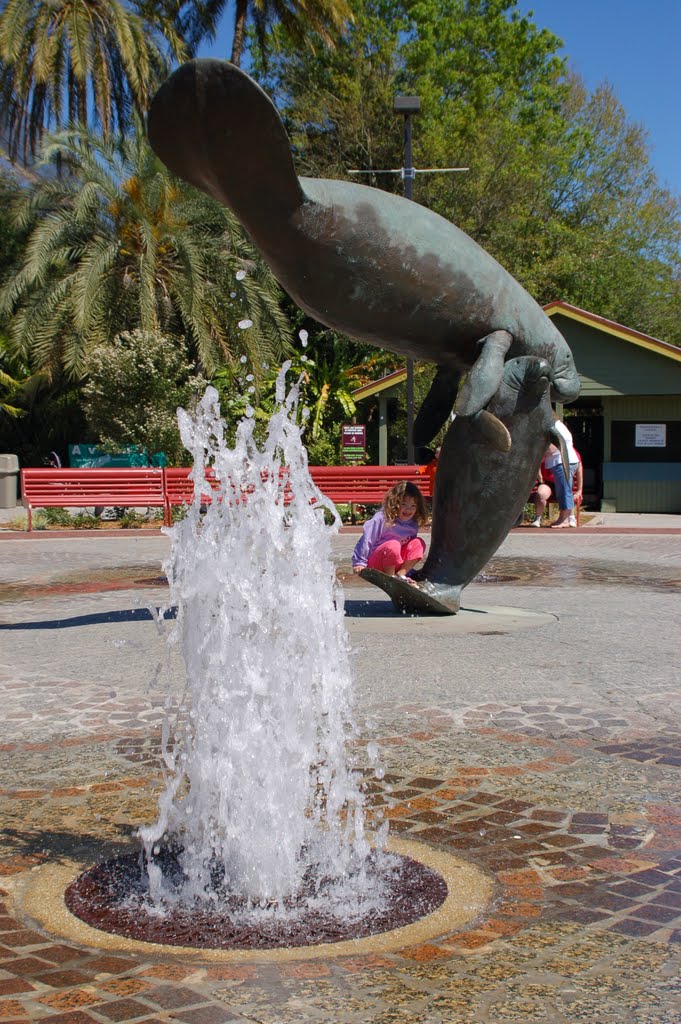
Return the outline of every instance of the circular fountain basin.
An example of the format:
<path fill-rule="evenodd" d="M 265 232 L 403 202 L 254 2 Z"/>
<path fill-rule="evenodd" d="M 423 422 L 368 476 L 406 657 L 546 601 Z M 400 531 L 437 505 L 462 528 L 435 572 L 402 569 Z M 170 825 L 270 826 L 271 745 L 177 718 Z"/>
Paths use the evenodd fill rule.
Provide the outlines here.
<path fill-rule="evenodd" d="M 291 960 L 396 951 L 460 929 L 481 915 L 492 896 L 493 882 L 487 875 L 466 861 L 411 841 L 393 840 L 388 847 L 401 861 L 392 898 L 389 893 L 386 913 L 348 922 L 301 916 L 297 931 L 276 926 L 259 931 L 226 926 L 227 917 L 192 921 L 168 918 L 165 936 L 160 918 L 138 916 L 132 928 L 130 914 L 115 911 L 115 878 L 124 876 L 109 869 L 119 858 L 84 872 L 75 862 L 35 868 L 16 893 L 25 913 L 50 933 L 87 946 L 144 955 L 154 952 L 174 956 L 200 955 L 202 959 L 224 962 L 263 960 Z M 137 855 L 130 855 L 129 862 L 137 861 Z"/>

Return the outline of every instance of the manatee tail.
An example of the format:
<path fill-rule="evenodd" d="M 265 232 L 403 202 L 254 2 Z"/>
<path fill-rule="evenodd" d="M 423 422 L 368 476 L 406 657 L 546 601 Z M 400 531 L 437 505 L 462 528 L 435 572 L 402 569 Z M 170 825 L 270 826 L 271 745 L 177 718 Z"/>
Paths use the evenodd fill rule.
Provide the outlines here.
<path fill-rule="evenodd" d="M 418 572 L 410 573 L 410 580 L 417 580 L 416 584 L 396 575 L 389 576 L 377 570 L 366 568 L 361 573 L 362 578 L 382 589 L 390 598 L 396 610 L 404 614 L 414 614 L 454 615 L 460 610 L 460 602 L 461 586 L 434 582 L 421 578 Z"/>

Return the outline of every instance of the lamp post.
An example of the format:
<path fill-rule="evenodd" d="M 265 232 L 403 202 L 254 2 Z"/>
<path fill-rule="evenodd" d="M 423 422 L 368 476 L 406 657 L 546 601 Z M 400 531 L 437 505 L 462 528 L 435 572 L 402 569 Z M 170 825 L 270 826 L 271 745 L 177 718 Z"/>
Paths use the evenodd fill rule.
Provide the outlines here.
<path fill-rule="evenodd" d="M 413 195 L 413 183 L 415 172 L 412 162 L 412 116 L 420 111 L 420 98 L 416 96 L 395 95 L 393 101 L 393 112 L 404 115 L 404 148 L 403 189 L 405 198 L 411 200 Z M 415 461 L 414 436 L 414 360 L 409 355 L 406 366 L 407 371 L 406 386 L 407 425 L 407 463 L 412 466 Z"/>
<path fill-rule="evenodd" d="M 420 100 L 418 96 L 395 95 L 393 99 L 393 112 L 404 116 L 404 164 L 403 168 L 381 169 L 350 169 L 347 173 L 354 175 L 371 174 L 400 174 L 403 181 L 403 191 L 406 199 L 413 200 L 413 182 L 417 173 L 421 174 L 467 172 L 469 167 L 430 168 L 417 169 L 412 166 L 412 115 L 420 111 Z M 413 430 L 414 432 L 414 360 L 408 356 L 406 364 L 407 375 L 406 384 L 407 426 L 407 464 L 414 464 L 415 456 Z"/>

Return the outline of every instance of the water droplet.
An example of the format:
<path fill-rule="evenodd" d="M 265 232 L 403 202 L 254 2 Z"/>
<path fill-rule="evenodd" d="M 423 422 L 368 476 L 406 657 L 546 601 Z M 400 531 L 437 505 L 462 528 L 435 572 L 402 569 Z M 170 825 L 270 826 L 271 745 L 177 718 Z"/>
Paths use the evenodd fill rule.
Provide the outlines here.
<path fill-rule="evenodd" d="M 253 326 L 253 321 L 249 319 L 244 319 L 238 322 L 238 327 L 243 330 L 247 329 Z"/>
<path fill-rule="evenodd" d="M 250 418 L 253 417 L 254 413 L 254 409 L 251 405 L 247 405 L 245 409 L 245 415 Z"/>
<path fill-rule="evenodd" d="M 247 357 L 248 356 L 243 355 L 240 357 L 240 361 L 242 364 L 246 364 L 248 360 Z"/>
<path fill-rule="evenodd" d="M 250 381 L 249 382 L 254 380 L 254 375 L 252 374 L 248 374 L 246 377 L 246 381 Z"/>
<path fill-rule="evenodd" d="M 299 331 L 299 337 L 301 341 L 303 347 L 306 347 L 308 343 L 308 332 L 304 329 Z"/>
<path fill-rule="evenodd" d="M 237 280 L 241 281 L 242 280 L 247 276 L 245 271 L 244 270 L 240 270 L 235 274 L 236 280 Z"/>
<path fill-rule="evenodd" d="M 230 298 L 236 298 L 237 294 L 236 292 L 231 292 L 230 294 Z"/>

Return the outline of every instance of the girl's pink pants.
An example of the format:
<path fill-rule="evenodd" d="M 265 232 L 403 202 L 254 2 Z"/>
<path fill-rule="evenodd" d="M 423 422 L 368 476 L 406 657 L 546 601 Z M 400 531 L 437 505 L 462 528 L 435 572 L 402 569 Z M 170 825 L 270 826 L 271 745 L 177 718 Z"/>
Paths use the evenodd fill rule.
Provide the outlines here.
<path fill-rule="evenodd" d="M 374 569 L 385 572 L 390 568 L 399 569 L 405 561 L 422 560 L 425 550 L 425 542 L 418 536 L 402 544 L 397 540 L 389 540 L 376 547 L 368 559 L 368 567 Z"/>

